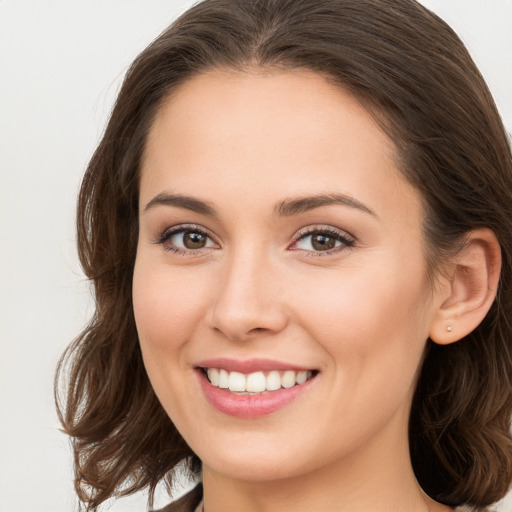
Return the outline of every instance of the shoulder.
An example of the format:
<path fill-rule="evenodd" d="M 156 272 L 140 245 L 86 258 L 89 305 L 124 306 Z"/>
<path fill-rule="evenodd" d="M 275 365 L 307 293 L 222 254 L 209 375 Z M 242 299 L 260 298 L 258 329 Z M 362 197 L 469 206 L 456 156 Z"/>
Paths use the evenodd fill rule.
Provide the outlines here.
<path fill-rule="evenodd" d="M 153 512 L 194 512 L 196 508 L 200 503 L 203 497 L 203 493 L 202 484 L 198 484 L 196 487 L 176 501 L 171 503 L 162 509 Z"/>

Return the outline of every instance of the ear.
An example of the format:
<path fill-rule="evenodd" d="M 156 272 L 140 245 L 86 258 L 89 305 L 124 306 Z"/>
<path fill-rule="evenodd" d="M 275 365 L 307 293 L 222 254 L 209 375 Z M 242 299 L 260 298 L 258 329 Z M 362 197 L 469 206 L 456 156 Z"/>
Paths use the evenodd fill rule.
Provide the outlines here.
<path fill-rule="evenodd" d="M 436 292 L 436 299 L 437 305 L 432 320 L 429 336 L 434 342 L 442 345 L 456 342 L 470 333 L 479 325 L 488 312 L 496 296 L 501 268 L 501 252 L 499 243 L 494 233 L 488 229 L 477 229 L 469 233 L 462 249 L 449 261 L 449 272 L 441 277 L 442 282 Z"/>

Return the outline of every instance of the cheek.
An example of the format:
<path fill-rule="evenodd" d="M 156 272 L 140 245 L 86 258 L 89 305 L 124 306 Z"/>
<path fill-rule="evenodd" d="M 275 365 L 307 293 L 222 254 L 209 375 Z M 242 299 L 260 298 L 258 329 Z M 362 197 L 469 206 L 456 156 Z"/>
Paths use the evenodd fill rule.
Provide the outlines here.
<path fill-rule="evenodd" d="M 148 262 L 142 257 L 136 261 L 133 282 L 133 302 L 136 324 L 142 350 L 146 360 L 152 354 L 157 358 L 164 353 L 168 354 L 178 349 L 186 342 L 205 310 L 205 298 L 207 290 L 207 282 L 196 274 L 192 280 L 190 271 L 170 272 L 167 267 Z"/>
<path fill-rule="evenodd" d="M 399 329 L 409 329 L 416 332 L 426 318 L 428 303 L 426 286 L 420 274 L 416 274 L 414 279 L 410 279 L 398 269 L 394 272 L 388 265 L 384 270 L 384 265 L 378 272 L 368 268 L 356 270 L 350 269 L 331 274 L 313 282 L 305 280 L 299 283 L 296 296 L 301 297 L 300 304 L 301 310 L 310 312 L 302 316 L 311 320 L 311 326 L 326 332 L 337 331 L 343 337 L 356 338 L 367 332 L 381 331 L 385 333 Z"/>
<path fill-rule="evenodd" d="M 133 303 L 136 325 L 145 368 L 155 393 L 169 415 L 178 427 L 180 418 L 187 418 L 190 400 L 183 401 L 183 396 L 188 396 L 189 390 L 186 384 L 193 371 L 186 356 L 186 349 L 195 329 L 204 313 L 203 299 L 206 289 L 204 279 L 190 279 L 190 271 L 171 272 L 167 265 L 159 265 L 142 254 L 136 261 L 133 279 Z"/>
<path fill-rule="evenodd" d="M 344 433 L 348 439 L 357 432 L 354 443 L 361 441 L 370 431 L 380 429 L 396 411 L 400 410 L 405 423 L 428 333 L 428 300 L 418 275 L 415 280 L 400 278 L 401 272 L 373 272 L 368 267 L 365 272 L 349 274 L 339 280 L 333 276 L 322 292 L 320 286 L 308 289 L 308 300 L 303 300 L 300 307 L 302 311 L 303 328 L 321 345 L 329 361 L 325 375 L 332 393 L 332 403 L 338 403 L 330 412 L 326 412 L 327 419 L 324 424 L 337 425 L 336 431 Z M 343 416 L 337 413 L 343 409 Z"/>
<path fill-rule="evenodd" d="M 407 382 L 413 378 L 421 359 L 429 329 L 429 301 L 428 284 L 421 270 L 413 272 L 414 280 L 404 265 L 394 265 L 390 262 L 378 267 L 367 266 L 363 269 L 350 269 L 335 273 L 311 287 L 311 282 L 301 281 L 301 292 L 295 295 L 301 297 L 298 307 L 303 313 L 297 315 L 301 320 L 303 329 L 309 332 L 329 355 L 332 363 L 343 370 L 337 378 L 357 380 L 365 375 L 365 382 L 381 379 L 383 368 L 395 368 L 401 371 L 396 374 L 387 374 L 387 379 L 396 377 L 401 380 L 400 386 L 408 387 Z"/>

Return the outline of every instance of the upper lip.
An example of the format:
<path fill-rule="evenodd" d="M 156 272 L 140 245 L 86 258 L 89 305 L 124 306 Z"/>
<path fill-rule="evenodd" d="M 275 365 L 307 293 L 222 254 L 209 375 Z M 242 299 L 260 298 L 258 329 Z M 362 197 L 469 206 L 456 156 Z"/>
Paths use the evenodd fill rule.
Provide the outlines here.
<path fill-rule="evenodd" d="M 271 370 L 284 371 L 288 370 L 297 371 L 308 371 L 313 369 L 310 367 L 306 367 L 286 362 L 266 359 L 237 360 L 228 358 L 214 358 L 199 362 L 196 366 L 200 368 L 212 368 L 223 369 L 229 372 L 237 372 L 247 374 L 259 371 L 273 371 Z"/>

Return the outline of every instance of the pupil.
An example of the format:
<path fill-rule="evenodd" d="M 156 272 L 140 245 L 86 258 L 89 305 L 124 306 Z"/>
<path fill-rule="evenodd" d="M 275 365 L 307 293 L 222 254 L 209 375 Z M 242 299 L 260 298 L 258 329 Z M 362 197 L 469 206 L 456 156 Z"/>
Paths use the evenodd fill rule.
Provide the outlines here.
<path fill-rule="evenodd" d="M 314 249 L 322 251 L 323 250 L 327 250 L 331 249 L 335 247 L 335 240 L 333 237 L 322 234 L 315 234 L 312 239 L 312 244 Z"/>
<path fill-rule="evenodd" d="M 191 249 L 195 249 L 204 248 L 206 241 L 206 237 L 199 233 L 190 231 L 185 233 L 183 241 L 186 248 Z"/>

